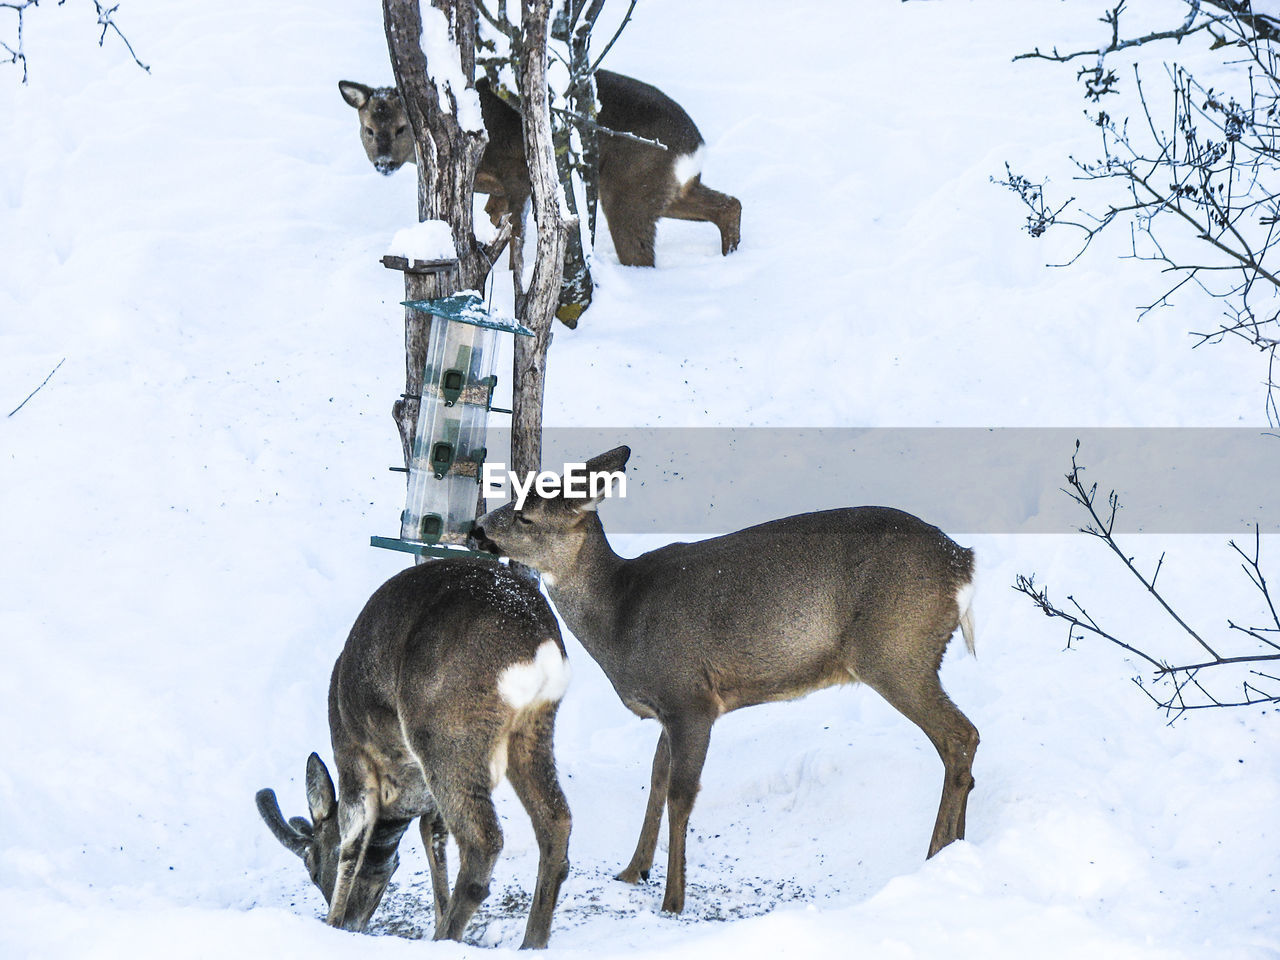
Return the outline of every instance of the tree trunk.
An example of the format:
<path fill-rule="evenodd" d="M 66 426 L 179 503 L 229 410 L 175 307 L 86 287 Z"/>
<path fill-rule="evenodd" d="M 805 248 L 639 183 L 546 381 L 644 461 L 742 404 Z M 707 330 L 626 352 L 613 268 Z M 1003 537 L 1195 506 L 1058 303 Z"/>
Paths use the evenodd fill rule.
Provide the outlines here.
<path fill-rule="evenodd" d="M 448 63 L 428 64 L 421 45 L 423 29 L 420 0 L 383 0 L 384 24 L 393 71 L 414 132 L 417 156 L 419 221 L 442 220 L 449 223 L 458 260 L 450 269 L 438 264 L 420 270 L 411 264 L 387 263 L 389 267 L 404 270 L 406 300 L 431 299 L 450 295 L 462 289 L 483 289 L 489 268 L 509 234 L 509 225 L 500 234 L 497 248 L 485 250 L 475 240 L 473 220 L 474 177 L 488 138 L 483 128 L 465 129 L 459 119 L 459 97 L 476 95 L 440 82 L 442 77 L 461 75 L 467 88 L 473 85 L 475 64 L 476 12 L 472 0 L 434 0 L 432 5 L 444 15 L 450 37 L 455 43 L 459 74 Z M 405 308 L 406 390 L 392 410 L 401 438 L 406 470 L 410 465 L 420 406 L 427 345 L 432 321 L 428 314 Z M 479 117 L 478 104 L 472 115 Z"/>
<path fill-rule="evenodd" d="M 547 23 L 552 0 L 523 0 L 518 83 L 523 110 L 523 132 L 532 190 L 533 209 L 537 225 L 537 253 L 531 285 L 527 291 L 517 295 L 517 318 L 534 331 L 534 337 L 515 337 L 511 467 L 519 476 L 541 468 L 541 437 L 547 351 L 550 343 L 552 323 L 559 298 L 567 234 L 573 223 L 564 217 L 553 145 L 546 74 L 547 60 Z"/>
<path fill-rule="evenodd" d="M 383 0 L 384 22 L 393 71 L 414 132 L 418 152 L 419 221 L 440 219 L 449 222 L 460 264 L 459 281 L 464 289 L 481 289 L 490 267 L 475 239 L 473 227 L 473 199 L 475 174 L 487 140 L 485 130 L 466 130 L 458 120 L 458 97 L 475 95 L 454 89 L 441 79 L 452 73 L 451 65 L 427 63 L 420 41 L 423 29 L 419 0 Z M 433 0 L 432 6 L 443 13 L 458 51 L 457 63 L 468 88 L 472 84 L 475 61 L 476 14 L 472 0 Z M 450 108 L 442 108 L 442 99 Z"/>
<path fill-rule="evenodd" d="M 409 469 L 421 402 L 422 384 L 432 319 L 429 314 L 405 307 L 406 388 L 403 396 L 393 405 L 393 415 L 401 437 L 405 468 Z M 388 256 L 382 258 L 383 264 L 390 269 L 404 272 L 405 300 L 432 299 L 450 295 L 458 290 L 458 265 L 457 260 L 410 263 L 403 258 Z"/>

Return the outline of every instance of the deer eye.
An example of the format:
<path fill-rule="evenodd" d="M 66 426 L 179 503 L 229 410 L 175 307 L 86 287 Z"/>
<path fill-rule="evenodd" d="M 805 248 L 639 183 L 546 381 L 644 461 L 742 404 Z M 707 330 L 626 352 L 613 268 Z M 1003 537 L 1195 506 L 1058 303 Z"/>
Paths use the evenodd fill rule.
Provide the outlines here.
<path fill-rule="evenodd" d="M 521 514 L 516 514 L 515 517 L 517 523 L 524 525 L 533 525 L 533 521 Z"/>
<path fill-rule="evenodd" d="M 368 126 L 364 126 L 364 133 L 369 136 L 374 136 L 374 132 L 372 128 Z"/>
<path fill-rule="evenodd" d="M 407 127 L 404 125 L 400 125 L 396 131 L 395 136 L 399 137 L 405 134 Z"/>

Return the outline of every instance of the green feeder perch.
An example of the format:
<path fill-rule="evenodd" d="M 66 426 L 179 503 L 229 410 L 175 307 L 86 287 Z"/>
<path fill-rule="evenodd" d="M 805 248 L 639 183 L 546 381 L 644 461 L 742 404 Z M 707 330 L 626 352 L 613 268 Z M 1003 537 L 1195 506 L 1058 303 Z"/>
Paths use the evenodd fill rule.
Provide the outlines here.
<path fill-rule="evenodd" d="M 499 332 L 533 336 L 533 331 L 515 321 L 491 316 L 477 292 L 469 291 L 438 299 L 403 301 L 406 307 L 433 315 L 422 382 L 422 394 L 408 471 L 407 496 L 399 538 L 371 537 L 374 546 L 422 555 L 449 556 L 466 552 L 465 541 L 475 521 L 486 450 L 487 416 L 492 407 Z"/>

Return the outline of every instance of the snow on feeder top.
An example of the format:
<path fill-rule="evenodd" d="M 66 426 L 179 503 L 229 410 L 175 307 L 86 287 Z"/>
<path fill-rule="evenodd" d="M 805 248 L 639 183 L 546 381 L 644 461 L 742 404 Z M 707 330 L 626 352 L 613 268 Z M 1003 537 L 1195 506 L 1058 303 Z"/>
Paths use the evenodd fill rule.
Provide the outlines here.
<path fill-rule="evenodd" d="M 532 336 L 532 331 L 513 320 L 492 316 L 475 290 L 451 295 L 429 299 L 403 301 L 403 306 L 431 317 L 417 421 L 409 454 L 407 496 L 399 538 L 372 537 L 372 545 L 427 556 L 453 555 L 465 551 L 465 542 L 478 512 L 488 414 L 492 407 L 500 332 Z M 402 246 L 410 248 L 383 259 L 388 266 L 399 266 L 387 261 L 439 261 L 438 251 L 410 242 L 402 243 L 403 230 L 393 242 L 393 251 Z M 430 228 L 431 221 L 418 226 Z"/>

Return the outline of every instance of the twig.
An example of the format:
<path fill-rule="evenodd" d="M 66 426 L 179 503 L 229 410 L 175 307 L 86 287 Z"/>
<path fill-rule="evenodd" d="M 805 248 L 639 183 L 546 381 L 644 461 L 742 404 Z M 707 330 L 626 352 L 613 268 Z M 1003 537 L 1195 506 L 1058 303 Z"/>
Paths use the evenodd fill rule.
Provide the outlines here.
<path fill-rule="evenodd" d="M 1132 559 L 1122 551 L 1112 535 L 1116 513 L 1119 507 L 1118 497 L 1113 490 L 1109 495 L 1110 513 L 1105 525 L 1094 507 L 1096 485 L 1087 492 L 1078 476 L 1080 469 L 1073 454 L 1071 471 L 1066 478 L 1074 492 L 1068 492 L 1071 497 L 1085 507 L 1093 521 L 1092 525 L 1084 527 L 1081 531 L 1101 539 L 1174 621 L 1205 650 L 1216 659 L 1220 659 L 1219 654 L 1191 627 L 1173 609 L 1155 588 L 1154 580 L 1150 581 L 1137 569 Z"/>
<path fill-rule="evenodd" d="M 600 54 L 595 60 L 591 66 L 589 73 L 593 75 L 598 71 L 600 65 L 615 43 L 623 30 L 629 22 L 635 9 L 638 0 L 630 0 L 628 9 L 623 19 L 615 33 L 608 42 Z"/>
<path fill-rule="evenodd" d="M 0 2 L 0 9 L 9 9 L 15 12 L 17 21 L 16 32 L 16 47 L 12 47 L 7 43 L 0 41 L 0 45 L 10 57 L 8 62 L 13 64 L 22 63 L 22 82 L 24 86 L 28 81 L 28 64 L 24 49 L 24 31 L 25 23 L 24 16 L 27 8 L 38 5 L 39 0 L 14 0 L 14 2 Z"/>
<path fill-rule="evenodd" d="M 1047 588 L 1036 589 L 1035 576 L 1017 575 L 1014 589 L 1032 599 L 1046 616 L 1066 620 L 1071 626 L 1068 636 L 1068 647 L 1075 638 L 1074 630 L 1082 630 L 1105 639 L 1143 659 L 1156 668 L 1158 672 L 1167 672 L 1167 665 L 1101 628 L 1072 595 L 1067 598 L 1080 613 L 1078 617 L 1055 606 L 1049 598 Z"/>
<path fill-rule="evenodd" d="M 150 66 L 144 63 L 139 59 L 130 42 L 112 18 L 114 13 L 119 9 L 119 3 L 107 9 L 97 0 L 93 0 L 99 24 L 102 28 L 98 44 L 102 48 L 108 29 L 113 30 L 127 48 L 135 63 L 146 72 L 150 74 Z"/>
<path fill-rule="evenodd" d="M 606 136 L 629 140 L 657 148 L 665 151 L 669 148 L 659 141 L 642 137 L 628 132 L 614 130 L 600 124 L 594 120 L 579 113 L 561 107 L 551 107 L 551 113 L 566 117 L 578 124 L 585 125 Z"/>
<path fill-rule="evenodd" d="M 4 0 L 0 5 L 0 9 L 13 10 L 17 15 L 16 46 L 0 40 L 0 47 L 9 57 L 8 63 L 22 65 L 22 84 L 28 83 L 28 61 L 24 48 L 24 32 L 25 24 L 24 15 L 29 8 L 37 7 L 40 0 Z M 96 21 L 101 28 L 98 46 L 103 47 L 108 30 L 113 31 L 124 44 L 135 64 L 149 74 L 151 67 L 140 60 L 131 43 L 114 20 L 114 15 L 119 8 L 119 4 L 107 8 L 98 0 L 92 0 L 95 10 Z M 58 5 L 62 6 L 67 0 L 58 0 Z"/>
<path fill-rule="evenodd" d="M 44 387 L 65 361 L 65 356 L 58 363 L 35 389 L 14 409 L 7 416 L 12 417 L 37 393 Z"/>

